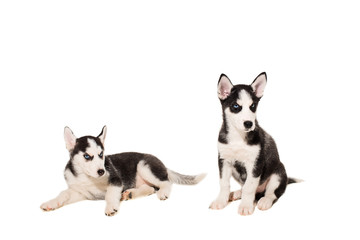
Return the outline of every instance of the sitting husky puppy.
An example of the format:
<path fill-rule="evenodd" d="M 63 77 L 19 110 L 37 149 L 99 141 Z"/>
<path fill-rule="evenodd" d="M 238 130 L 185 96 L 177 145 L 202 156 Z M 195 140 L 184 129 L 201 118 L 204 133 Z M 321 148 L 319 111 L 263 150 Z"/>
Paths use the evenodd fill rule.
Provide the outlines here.
<path fill-rule="evenodd" d="M 242 215 L 249 215 L 253 213 L 256 203 L 260 210 L 267 210 L 276 202 L 285 191 L 287 184 L 297 182 L 296 179 L 288 178 L 283 164 L 280 162 L 276 144 L 272 137 L 263 130 L 259 125 L 256 119 L 256 112 L 258 104 L 263 94 L 267 81 L 266 73 L 261 73 L 253 82 L 251 85 L 233 85 L 227 76 L 223 74 L 220 77 L 218 84 L 218 96 L 222 105 L 223 121 L 218 140 L 218 161 L 220 176 L 220 192 L 217 198 L 210 206 L 211 209 L 222 209 L 231 201 L 242 198 L 238 211 Z M 232 175 L 242 186 L 242 190 L 230 193 L 230 179 Z"/>
<path fill-rule="evenodd" d="M 63 206 L 69 204 L 83 200 L 101 200 L 105 199 L 106 203 L 105 214 L 112 217 L 119 210 L 120 200 L 126 200 L 149 195 L 157 191 L 157 195 L 160 200 L 166 200 L 169 196 L 172 183 L 191 185 L 196 184 L 204 178 L 205 174 L 193 176 L 183 175 L 167 169 L 161 161 L 152 155 L 132 152 L 104 156 L 104 143 L 107 129 L 105 125 L 98 137 L 86 136 L 77 139 L 69 127 L 65 127 L 64 135 L 66 147 L 70 154 L 70 159 L 65 168 L 64 176 L 69 188 L 62 192 L 55 198 L 42 204 L 41 207 L 44 211 L 54 210 Z"/>

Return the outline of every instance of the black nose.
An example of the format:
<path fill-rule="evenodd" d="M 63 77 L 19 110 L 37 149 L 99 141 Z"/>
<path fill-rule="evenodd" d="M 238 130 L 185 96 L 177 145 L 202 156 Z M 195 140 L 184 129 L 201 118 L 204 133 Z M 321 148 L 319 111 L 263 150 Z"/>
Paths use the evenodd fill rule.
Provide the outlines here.
<path fill-rule="evenodd" d="M 251 121 L 245 121 L 244 124 L 245 128 L 249 129 L 250 128 L 254 125 L 253 124 Z"/>
<path fill-rule="evenodd" d="M 100 169 L 96 172 L 100 175 L 98 176 L 101 176 L 106 172 L 102 169 Z"/>

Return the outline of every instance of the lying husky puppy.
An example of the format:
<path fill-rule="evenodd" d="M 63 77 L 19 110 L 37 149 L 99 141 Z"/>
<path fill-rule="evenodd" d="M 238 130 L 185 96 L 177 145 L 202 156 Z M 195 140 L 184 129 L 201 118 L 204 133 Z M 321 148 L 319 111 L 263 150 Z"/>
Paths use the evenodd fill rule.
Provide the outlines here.
<path fill-rule="evenodd" d="M 104 156 L 104 143 L 107 129 L 105 125 L 98 137 L 86 136 L 77 139 L 69 127 L 65 127 L 64 135 L 66 147 L 70 154 L 70 159 L 66 166 L 64 176 L 69 188 L 62 192 L 55 198 L 42 204 L 41 207 L 44 211 L 54 210 L 63 206 L 69 204 L 83 200 L 106 200 L 105 215 L 112 216 L 119 210 L 120 200 L 131 199 L 152 194 L 156 192 L 159 200 L 166 200 L 170 194 L 172 183 L 190 185 L 197 184 L 205 177 L 205 173 L 195 176 L 183 175 L 166 168 L 162 162 L 153 155 L 131 152 Z"/>

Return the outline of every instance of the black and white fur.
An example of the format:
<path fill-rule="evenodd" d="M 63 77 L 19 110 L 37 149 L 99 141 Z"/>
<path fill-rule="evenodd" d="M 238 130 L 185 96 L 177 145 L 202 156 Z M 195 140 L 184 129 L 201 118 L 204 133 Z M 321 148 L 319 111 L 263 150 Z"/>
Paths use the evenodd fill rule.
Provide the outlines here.
<path fill-rule="evenodd" d="M 263 94 L 267 81 L 266 73 L 264 72 L 257 76 L 251 85 L 233 85 L 228 77 L 224 74 L 221 75 L 218 84 L 218 96 L 222 105 L 223 121 L 218 140 L 218 161 L 220 177 L 220 192 L 217 198 L 210 206 L 211 209 L 222 209 L 231 201 L 242 198 L 238 211 L 242 215 L 249 215 L 253 213 L 256 205 L 261 210 L 267 210 L 276 202 L 285 191 L 287 184 L 299 181 L 295 179 L 288 178 L 283 164 L 280 161 L 279 156 L 275 142 L 272 137 L 261 128 L 258 123 L 256 117 L 256 112 L 258 104 Z M 242 189 L 234 192 L 230 192 L 230 180 L 231 176 L 242 185 Z"/>
<path fill-rule="evenodd" d="M 183 175 L 168 169 L 164 165 L 159 159 L 152 155 L 133 152 L 123 153 L 105 156 L 104 151 L 104 143 L 107 129 L 105 125 L 98 137 L 86 136 L 77 139 L 69 127 L 65 127 L 64 135 L 66 147 L 70 154 L 70 159 L 65 168 L 64 175 L 69 189 L 64 190 L 55 198 L 42 204 L 41 207 L 44 211 L 54 210 L 63 206 L 69 204 L 83 200 L 106 200 L 105 215 L 112 216 L 118 211 L 121 200 L 126 200 L 149 195 L 156 192 L 159 200 L 166 200 L 170 194 L 172 183 L 190 185 L 197 184 L 205 177 L 205 173 L 195 176 Z"/>

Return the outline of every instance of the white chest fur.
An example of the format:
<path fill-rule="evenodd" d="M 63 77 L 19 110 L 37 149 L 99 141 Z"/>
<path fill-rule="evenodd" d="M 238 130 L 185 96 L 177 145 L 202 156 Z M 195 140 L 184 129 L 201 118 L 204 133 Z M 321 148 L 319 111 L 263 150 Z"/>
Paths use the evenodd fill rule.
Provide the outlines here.
<path fill-rule="evenodd" d="M 245 142 L 244 137 L 239 132 L 234 129 L 230 129 L 227 138 L 228 142 L 229 143 L 225 144 L 218 142 L 218 149 L 220 157 L 221 158 L 228 162 L 235 163 L 235 161 L 241 162 L 245 164 L 245 165 L 249 165 L 253 166 L 254 163 L 257 158 L 260 151 L 260 145 L 249 145 Z"/>
<path fill-rule="evenodd" d="M 69 170 L 65 170 L 65 177 L 69 188 L 70 188 L 80 193 L 90 200 L 103 200 L 105 197 L 106 190 L 108 186 L 108 175 L 106 174 L 100 178 L 95 178 L 88 176 L 85 174 L 79 174 L 79 175 L 75 177 Z"/>

